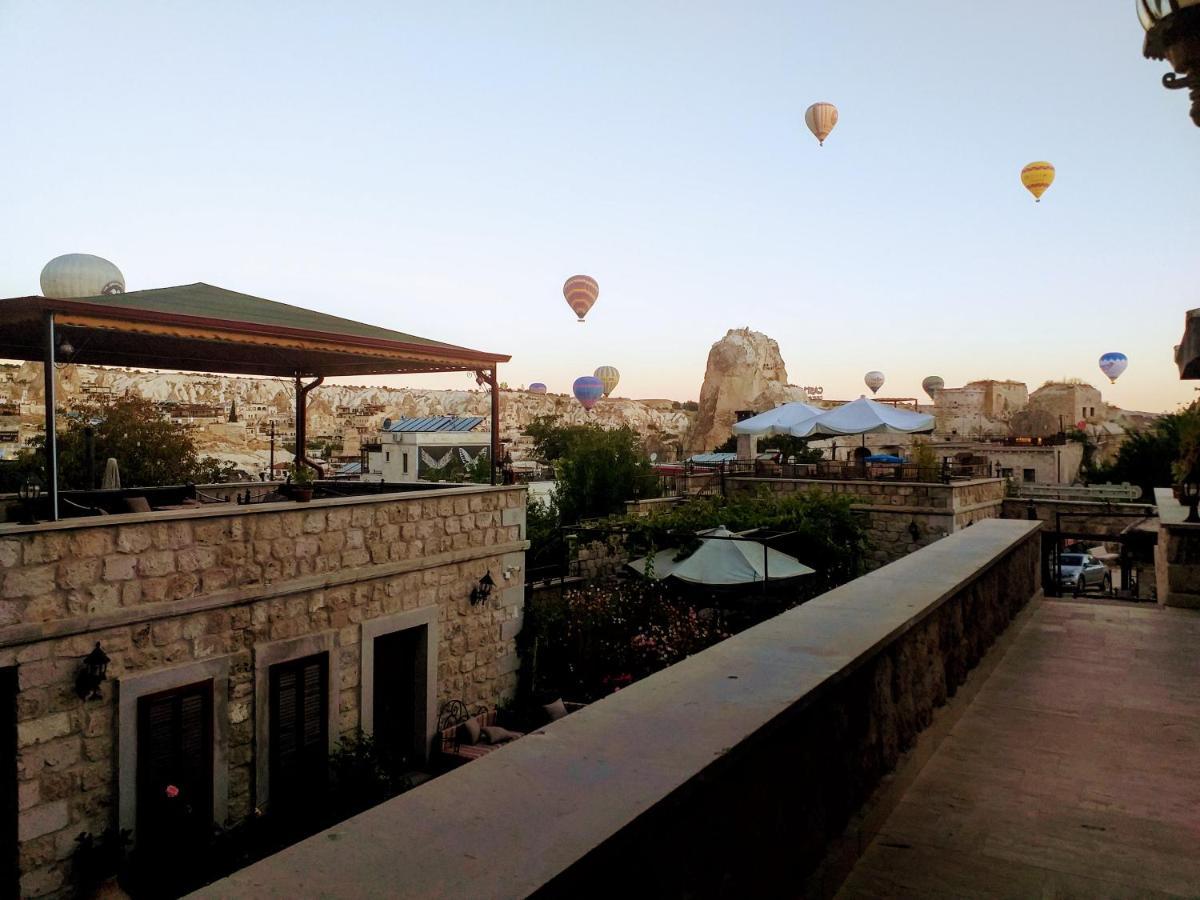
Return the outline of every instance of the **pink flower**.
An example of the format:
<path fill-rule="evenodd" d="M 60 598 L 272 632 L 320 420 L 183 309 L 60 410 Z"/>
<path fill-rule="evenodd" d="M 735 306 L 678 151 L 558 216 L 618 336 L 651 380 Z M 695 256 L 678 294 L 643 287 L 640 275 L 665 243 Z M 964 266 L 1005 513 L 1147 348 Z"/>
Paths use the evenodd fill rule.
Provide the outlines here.
<path fill-rule="evenodd" d="M 175 785 L 169 784 L 165 789 L 165 793 L 167 797 L 173 799 L 179 796 L 180 791 Z"/>

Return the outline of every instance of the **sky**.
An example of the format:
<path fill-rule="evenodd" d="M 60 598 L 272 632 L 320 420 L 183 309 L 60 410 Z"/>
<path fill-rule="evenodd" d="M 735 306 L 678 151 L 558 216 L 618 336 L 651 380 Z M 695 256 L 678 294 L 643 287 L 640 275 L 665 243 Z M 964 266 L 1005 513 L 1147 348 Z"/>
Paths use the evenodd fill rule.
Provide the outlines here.
<path fill-rule="evenodd" d="M 1200 131 L 1189 122 L 1187 96 L 1160 87 L 1166 63 L 1144 60 L 1134 3 L 1075 0 L 785 2 L 318 2 L 196 3 L 0 0 L 0 297 L 37 294 L 41 265 L 61 252 L 89 252 L 116 262 L 131 290 L 200 281 L 513 357 L 499 375 L 513 387 L 541 380 L 558 392 L 603 363 L 620 369 L 620 396 L 697 399 L 710 346 L 731 328 L 749 326 L 778 340 L 792 384 L 824 386 L 827 397 L 858 397 L 867 369 L 886 372 L 885 396 L 919 396 L 922 377 L 937 373 L 952 387 L 977 378 L 1086 379 L 1122 408 L 1168 411 L 1195 397 L 1172 363 L 1187 309 L 1200 305 L 1197 270 Z M 580 271 L 598 279 L 601 297 L 580 326 L 560 294 L 563 280 Z M 837 104 L 841 120 L 822 149 L 803 124 L 804 108 L 819 100 Z M 1038 205 L 1018 182 L 1023 164 L 1044 158 L 1057 166 L 1058 179 Z M 1115 349 L 1131 357 L 1128 372 L 1110 387 L 1096 367 L 1099 355 Z M 472 387 L 470 375 L 386 378 L 411 387 Z"/>

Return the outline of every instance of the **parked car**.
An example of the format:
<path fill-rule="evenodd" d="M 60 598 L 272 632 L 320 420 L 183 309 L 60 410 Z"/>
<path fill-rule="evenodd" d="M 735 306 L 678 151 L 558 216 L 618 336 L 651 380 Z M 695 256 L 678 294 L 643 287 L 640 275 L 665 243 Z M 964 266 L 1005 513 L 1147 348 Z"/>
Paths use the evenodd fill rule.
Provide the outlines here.
<path fill-rule="evenodd" d="M 1091 588 L 1111 589 L 1112 582 L 1110 573 L 1103 563 L 1088 553 L 1064 553 L 1059 556 L 1058 581 L 1059 587 L 1081 593 Z"/>

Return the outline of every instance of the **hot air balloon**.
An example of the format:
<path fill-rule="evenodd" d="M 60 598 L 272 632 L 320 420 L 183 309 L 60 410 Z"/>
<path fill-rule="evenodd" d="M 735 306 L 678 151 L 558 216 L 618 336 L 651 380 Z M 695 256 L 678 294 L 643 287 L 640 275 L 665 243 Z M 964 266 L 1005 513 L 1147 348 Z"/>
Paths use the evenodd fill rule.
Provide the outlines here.
<path fill-rule="evenodd" d="M 605 399 L 609 396 L 619 383 L 620 375 L 619 371 L 615 367 L 609 366 L 600 366 L 593 372 L 594 376 L 600 380 L 603 386 Z"/>
<path fill-rule="evenodd" d="M 543 383 L 535 382 L 528 386 L 528 392 L 533 394 L 544 395 L 547 393 L 547 386 Z"/>
<path fill-rule="evenodd" d="M 1050 162 L 1038 161 L 1026 165 L 1021 172 L 1021 179 L 1022 183 L 1038 202 L 1047 189 L 1051 186 L 1055 178 L 1055 168 Z"/>
<path fill-rule="evenodd" d="M 120 294 L 125 292 L 124 277 L 116 265 L 105 259 L 87 254 L 73 253 L 56 257 L 46 264 L 40 275 L 40 284 L 43 296 L 59 299 L 65 299 Z"/>
<path fill-rule="evenodd" d="M 928 376 L 922 382 L 922 388 L 931 399 L 936 399 L 935 392 L 944 388 L 945 384 L 944 379 L 938 376 Z"/>
<path fill-rule="evenodd" d="M 1109 352 L 1102 355 L 1099 359 L 1099 366 L 1103 373 L 1114 383 L 1126 369 L 1128 365 L 1128 358 L 1124 353 L 1118 352 Z"/>
<path fill-rule="evenodd" d="M 584 409 L 590 411 L 602 395 L 604 390 L 602 382 L 594 376 L 581 376 L 573 382 L 573 394 Z"/>
<path fill-rule="evenodd" d="M 821 146 L 838 122 L 838 110 L 834 105 L 826 102 L 818 102 L 810 106 L 805 113 L 805 123 L 817 138 Z"/>
<path fill-rule="evenodd" d="M 563 292 L 567 302 L 577 316 L 580 323 L 584 323 L 584 318 L 597 299 L 599 291 L 598 282 L 589 276 L 583 275 L 576 275 L 571 277 L 564 283 Z"/>
<path fill-rule="evenodd" d="M 867 373 L 864 377 L 864 382 L 875 395 L 885 382 L 885 377 L 883 373 L 879 371 L 874 370 Z"/>

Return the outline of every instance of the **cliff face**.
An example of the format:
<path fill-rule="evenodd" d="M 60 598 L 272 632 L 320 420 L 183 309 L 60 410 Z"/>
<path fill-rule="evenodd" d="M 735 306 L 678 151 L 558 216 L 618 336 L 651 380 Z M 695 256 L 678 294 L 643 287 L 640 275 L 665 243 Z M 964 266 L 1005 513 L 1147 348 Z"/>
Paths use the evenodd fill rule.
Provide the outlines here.
<path fill-rule="evenodd" d="M 66 409 L 128 393 L 158 402 L 210 407 L 225 415 L 236 401 L 240 428 L 209 422 L 197 425 L 197 442 L 205 451 L 253 469 L 259 455 L 265 461 L 267 444 L 260 424 L 274 418 L 285 429 L 294 412 L 294 390 L 290 382 L 278 379 L 261 379 L 64 365 L 56 374 L 59 403 Z M 385 418 L 413 417 L 446 414 L 490 416 L 490 395 L 482 389 L 437 390 L 325 384 L 310 394 L 308 417 L 310 436 L 344 438 L 348 431 L 372 438 Z M 569 423 L 597 422 L 608 427 L 627 425 L 641 434 L 649 451 L 658 452 L 660 460 L 674 459 L 690 427 L 691 415 L 666 401 L 639 401 L 621 398 L 602 399 L 588 414 L 572 396 L 560 394 L 534 395 L 519 391 L 502 391 L 500 433 L 513 450 L 514 458 L 520 459 L 527 443 L 521 432 L 536 417 L 549 415 Z M 23 418 L 41 425 L 43 396 L 42 366 L 28 363 L 0 368 L 0 401 L 20 404 Z"/>
<path fill-rule="evenodd" d="M 803 389 L 787 384 L 787 373 L 777 342 L 764 334 L 745 328 L 731 330 L 710 349 L 695 423 L 688 437 L 687 448 L 690 453 L 707 452 L 728 439 L 739 409 L 762 411 L 785 402 L 804 400 Z"/>

